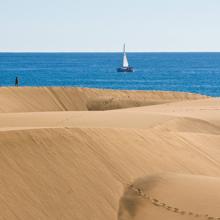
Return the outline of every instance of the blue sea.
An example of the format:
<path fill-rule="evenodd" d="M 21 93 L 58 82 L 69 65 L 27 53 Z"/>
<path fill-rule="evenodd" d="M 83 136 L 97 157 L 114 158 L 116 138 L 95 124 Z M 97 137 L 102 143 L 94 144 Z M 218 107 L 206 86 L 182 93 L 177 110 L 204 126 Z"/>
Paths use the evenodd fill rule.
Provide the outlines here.
<path fill-rule="evenodd" d="M 153 90 L 176 91 L 181 91 L 205 94 L 212 96 L 220 96 L 220 53 L 128 53 L 129 64 L 135 68 L 135 73 L 120 73 L 116 72 L 116 68 L 122 65 L 122 53 L 0 53 L 0 86 L 10 86 L 14 85 L 15 77 L 19 76 L 20 86 L 68 86 L 113 89 L 140 90 Z"/>

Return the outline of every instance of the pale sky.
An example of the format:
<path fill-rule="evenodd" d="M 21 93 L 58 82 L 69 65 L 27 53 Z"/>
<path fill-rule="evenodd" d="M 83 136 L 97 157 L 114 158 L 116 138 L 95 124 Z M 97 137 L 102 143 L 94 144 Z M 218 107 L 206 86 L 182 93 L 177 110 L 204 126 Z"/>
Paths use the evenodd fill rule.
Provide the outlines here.
<path fill-rule="evenodd" d="M 0 0 L 0 52 L 15 51 L 21 52 L 26 51 L 47 52 L 86 52 L 102 52 L 121 51 L 124 41 L 127 45 L 127 50 L 140 52 L 181 51 L 220 51 L 220 0 Z"/>

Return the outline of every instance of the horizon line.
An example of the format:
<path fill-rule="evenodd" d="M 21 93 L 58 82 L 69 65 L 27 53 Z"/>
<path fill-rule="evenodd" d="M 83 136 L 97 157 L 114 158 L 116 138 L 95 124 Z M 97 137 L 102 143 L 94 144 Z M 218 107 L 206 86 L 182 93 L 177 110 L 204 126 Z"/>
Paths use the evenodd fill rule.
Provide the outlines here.
<path fill-rule="evenodd" d="M 0 51 L 1 55 L 3 53 L 122 53 L 122 51 Z M 128 53 L 220 53 L 220 51 L 125 51 Z"/>

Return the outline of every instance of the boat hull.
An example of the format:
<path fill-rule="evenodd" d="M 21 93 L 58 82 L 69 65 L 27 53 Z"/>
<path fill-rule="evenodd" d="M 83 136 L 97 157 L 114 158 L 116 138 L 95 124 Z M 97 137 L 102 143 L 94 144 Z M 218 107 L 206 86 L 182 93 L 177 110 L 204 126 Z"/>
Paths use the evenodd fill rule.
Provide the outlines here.
<path fill-rule="evenodd" d="M 117 68 L 117 72 L 134 72 L 134 71 L 133 67 L 119 67 L 121 68 Z"/>

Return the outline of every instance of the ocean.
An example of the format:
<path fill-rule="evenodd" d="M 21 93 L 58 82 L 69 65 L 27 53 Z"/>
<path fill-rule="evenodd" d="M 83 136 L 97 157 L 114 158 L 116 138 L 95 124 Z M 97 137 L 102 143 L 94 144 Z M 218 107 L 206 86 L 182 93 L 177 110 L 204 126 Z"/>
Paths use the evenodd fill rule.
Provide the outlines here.
<path fill-rule="evenodd" d="M 153 90 L 176 91 L 180 91 L 198 93 L 213 96 L 220 96 L 220 53 L 129 53 L 127 54 L 130 65 L 134 67 L 135 73 L 120 73 L 116 72 L 116 68 L 122 65 L 122 53 L 0 53 L 0 86 L 14 86 L 15 76 L 19 76 L 20 86 L 66 86 L 113 89 L 134 90 Z"/>

